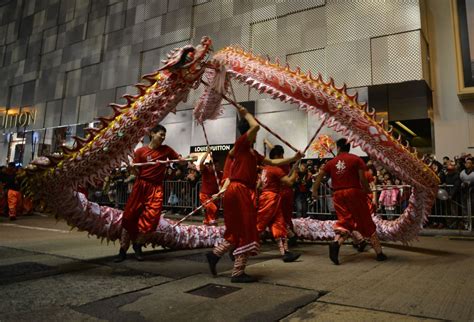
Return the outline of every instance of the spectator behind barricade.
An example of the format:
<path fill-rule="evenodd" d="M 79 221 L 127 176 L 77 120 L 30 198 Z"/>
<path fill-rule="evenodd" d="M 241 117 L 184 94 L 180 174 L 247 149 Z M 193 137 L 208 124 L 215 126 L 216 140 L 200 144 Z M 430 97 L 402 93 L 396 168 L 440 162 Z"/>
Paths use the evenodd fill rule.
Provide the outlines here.
<path fill-rule="evenodd" d="M 184 181 L 185 177 L 185 175 L 183 171 L 180 167 L 178 167 L 175 172 L 174 180 L 177 181 Z"/>
<path fill-rule="evenodd" d="M 191 190 L 187 192 L 183 191 L 184 197 L 186 199 L 188 206 L 189 204 L 191 209 L 198 206 L 198 199 L 199 201 L 197 190 L 196 192 L 197 187 L 197 183 L 198 183 L 200 179 L 199 172 L 198 172 L 194 163 L 189 162 L 188 165 L 188 169 L 187 167 L 188 172 L 185 178 L 185 180 L 190 183 L 189 184 L 191 188 Z"/>
<path fill-rule="evenodd" d="M 188 163 L 188 172 L 185 178 L 186 180 L 186 181 L 190 182 L 191 186 L 194 187 L 195 187 L 198 182 L 200 178 L 199 176 L 199 172 L 197 171 L 196 166 L 192 163 Z"/>
<path fill-rule="evenodd" d="M 440 179 L 444 174 L 443 173 L 443 165 L 439 162 L 435 160 L 431 164 L 431 168 L 436 174 Z"/>
<path fill-rule="evenodd" d="M 441 163 L 443 163 L 443 167 L 445 167 L 445 169 L 448 165 L 450 161 L 450 158 L 448 156 L 444 156 L 443 158 L 443 162 Z"/>
<path fill-rule="evenodd" d="M 127 169 L 127 173 L 128 175 L 125 180 L 124 183 L 128 184 L 127 185 L 127 194 L 130 194 L 132 190 L 133 186 L 134 183 L 136 179 L 136 175 L 132 172 L 134 171 L 130 171 L 130 169 Z"/>
<path fill-rule="evenodd" d="M 169 165 L 166 171 L 165 178 L 166 181 L 174 181 L 176 180 L 175 169 L 174 169 L 171 167 Z"/>
<path fill-rule="evenodd" d="M 0 166 L 0 215 L 8 217 L 8 204 L 7 200 L 6 181 L 6 174 L 5 176 L 6 167 L 4 166 Z"/>
<path fill-rule="evenodd" d="M 102 191 L 102 195 L 108 196 L 107 197 L 110 202 L 114 202 L 113 197 L 114 199 L 114 194 L 115 193 L 111 192 L 112 178 L 115 174 L 116 170 L 114 169 L 113 169 L 110 174 L 111 175 L 106 176 L 103 181 Z"/>
<path fill-rule="evenodd" d="M 474 171 L 473 158 L 466 158 L 465 162 L 465 166 L 464 170 L 462 170 L 460 174 L 461 186 L 464 189 L 468 189 L 474 187 Z"/>
<path fill-rule="evenodd" d="M 22 215 L 31 215 L 33 212 L 33 201 L 31 197 L 26 197 L 25 195 L 21 194 L 21 199 L 22 201 L 20 207 L 21 207 L 21 211 L 20 211 Z M 17 170 L 17 171 L 16 181 L 19 188 L 22 184 L 22 180 L 24 180 L 27 174 L 25 170 L 21 167 L 20 166 Z"/>
<path fill-rule="evenodd" d="M 317 166 L 313 165 L 312 163 L 310 164 L 307 163 L 308 173 L 309 171 L 309 176 L 310 176 L 312 181 L 316 178 L 317 174 L 318 171 Z M 309 159 L 308 161 L 310 161 Z M 315 168 L 316 166 L 316 170 Z"/>
<path fill-rule="evenodd" d="M 461 203 L 461 181 L 459 172 L 458 168 L 460 165 L 460 163 L 455 163 L 455 161 L 449 161 L 447 168 L 447 174 L 443 177 L 444 181 L 441 182 L 442 184 L 447 185 L 446 189 L 448 192 L 449 197 L 447 211 L 448 216 L 457 216 L 461 215 L 460 207 L 459 206 Z M 456 228 L 458 225 L 458 220 L 451 218 L 445 222 L 451 228 Z"/>
<path fill-rule="evenodd" d="M 379 185 L 383 184 L 384 180 L 385 169 L 383 167 L 379 166 L 375 169 L 377 169 L 376 175 L 377 181 L 376 179 L 376 184 Z"/>
<path fill-rule="evenodd" d="M 391 179 L 387 179 L 386 183 L 387 187 L 384 187 L 379 197 L 379 206 L 383 207 L 384 211 L 384 213 L 388 215 L 386 219 L 391 219 L 390 220 L 394 218 L 393 214 L 395 214 L 395 211 L 398 199 L 399 192 L 398 188 L 392 186 L 392 181 Z"/>
<path fill-rule="evenodd" d="M 121 176 L 120 172 L 116 169 L 113 169 L 111 173 L 104 181 L 104 186 L 103 193 L 107 195 L 109 200 L 112 204 L 116 202 L 117 192 L 117 181 L 120 180 Z"/>
<path fill-rule="evenodd" d="M 462 170 L 464 170 L 464 166 L 465 166 L 464 162 L 464 158 L 460 157 L 456 157 L 454 158 L 455 160 L 456 168 L 459 174 Z"/>
<path fill-rule="evenodd" d="M 298 218 L 303 217 L 307 217 L 308 203 L 307 199 L 310 195 L 310 191 L 312 184 L 311 175 L 308 171 L 306 163 L 301 163 L 298 170 L 298 177 L 294 185 L 295 191 L 295 195 L 296 217 Z"/>
<path fill-rule="evenodd" d="M 400 186 L 401 186 L 399 190 L 399 201 L 398 206 L 399 204 L 399 210 L 398 208 L 400 215 L 405 210 L 408 205 L 411 191 L 410 187 L 403 182 L 399 179 L 398 178 L 394 180 L 395 185 Z"/>
<path fill-rule="evenodd" d="M 463 208 L 465 208 L 466 212 L 465 214 L 468 215 L 466 211 L 471 211 L 471 216 L 474 209 L 474 166 L 473 162 L 474 160 L 471 156 L 465 159 L 465 168 L 461 171 L 460 176 L 461 186 L 463 197 L 462 203 L 463 201 Z M 468 205 L 469 200 L 472 201 Z"/>
<path fill-rule="evenodd" d="M 336 214 L 336 213 L 332 196 L 333 192 L 332 185 L 332 181 L 330 177 L 329 176 L 327 182 L 325 182 L 326 196 L 327 209 L 331 214 L 335 216 Z"/>
<path fill-rule="evenodd" d="M 7 189 L 7 199 L 9 211 L 9 220 L 16 220 L 17 216 L 21 214 L 22 202 L 22 196 L 17 182 L 16 181 L 17 170 L 15 162 L 10 162 L 5 172 L 5 176 L 6 184 L 5 188 Z"/>
<path fill-rule="evenodd" d="M 312 180 L 314 181 L 319 172 L 320 169 L 318 165 L 314 164 L 313 167 L 313 172 L 312 170 L 313 175 Z"/>
<path fill-rule="evenodd" d="M 116 172 L 116 175 L 112 178 L 113 190 L 115 194 L 114 197 L 114 202 L 116 207 L 123 206 L 126 204 L 128 186 L 128 182 L 125 182 L 129 175 L 128 174 L 128 170 L 125 168 L 121 168 L 120 170 Z"/>
<path fill-rule="evenodd" d="M 390 183 L 388 183 L 389 181 L 392 182 L 392 179 L 390 174 L 388 173 L 384 173 L 383 177 L 383 181 L 382 183 L 383 185 L 387 185 Z"/>

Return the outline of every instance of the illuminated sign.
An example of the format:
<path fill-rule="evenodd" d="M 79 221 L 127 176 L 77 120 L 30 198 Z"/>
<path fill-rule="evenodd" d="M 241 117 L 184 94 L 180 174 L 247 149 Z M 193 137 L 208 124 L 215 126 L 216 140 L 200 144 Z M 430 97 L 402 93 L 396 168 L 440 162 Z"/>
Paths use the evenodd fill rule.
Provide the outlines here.
<path fill-rule="evenodd" d="M 233 144 L 222 144 L 220 145 L 210 145 L 211 152 L 212 151 L 230 151 L 233 146 Z M 208 151 L 207 150 L 207 146 L 205 145 L 201 145 L 203 146 L 191 146 L 191 153 L 200 153 Z"/>
<path fill-rule="evenodd" d="M 31 110 L 29 111 L 25 111 L 18 113 L 13 113 L 10 111 L 0 111 L 0 129 L 6 129 L 20 127 L 26 127 L 35 123 L 36 117 L 36 110 Z"/>

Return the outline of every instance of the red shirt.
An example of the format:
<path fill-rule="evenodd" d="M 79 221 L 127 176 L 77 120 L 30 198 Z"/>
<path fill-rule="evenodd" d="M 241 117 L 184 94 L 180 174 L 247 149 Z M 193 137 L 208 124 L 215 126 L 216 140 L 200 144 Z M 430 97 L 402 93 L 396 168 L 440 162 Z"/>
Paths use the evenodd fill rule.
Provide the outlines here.
<path fill-rule="evenodd" d="M 179 155 L 173 149 L 166 145 L 161 145 L 156 149 L 152 149 L 147 146 L 144 146 L 134 151 L 134 163 L 142 163 L 151 161 L 172 159 L 178 159 Z M 166 170 L 166 164 L 162 163 L 159 163 L 155 165 L 147 165 L 138 167 L 138 178 L 154 183 L 161 184 L 164 179 Z"/>
<path fill-rule="evenodd" d="M 233 158 L 228 154 L 225 161 L 223 173 L 222 180 L 223 181 L 228 178 L 230 177 L 231 170 L 233 161 Z"/>
<path fill-rule="evenodd" d="M 283 170 L 283 172 L 287 175 L 289 175 L 291 168 L 292 167 L 288 164 L 284 165 L 280 165 L 279 168 Z M 281 188 L 281 191 L 290 192 L 288 191 L 293 191 L 293 188 L 284 184 L 282 184 L 280 188 Z"/>
<path fill-rule="evenodd" d="M 333 159 L 328 162 L 324 167 L 324 171 L 329 174 L 332 180 L 332 188 L 335 190 L 353 188 L 362 188 L 359 177 L 359 169 L 366 171 L 366 166 L 363 160 L 359 157 L 355 155 L 345 152 L 339 154 Z"/>
<path fill-rule="evenodd" d="M 285 174 L 289 174 L 289 173 L 291 169 L 291 168 L 289 164 L 284 164 L 286 165 L 282 165 L 278 166 Z"/>
<path fill-rule="evenodd" d="M 281 183 L 280 179 L 286 175 L 286 174 L 280 167 L 274 166 L 265 166 L 262 172 L 262 181 L 263 185 L 262 187 L 263 191 L 269 191 L 278 193 L 280 191 Z"/>
<path fill-rule="evenodd" d="M 201 190 L 200 192 L 204 194 L 211 195 L 216 194 L 219 190 L 216 179 L 214 171 L 212 168 L 208 168 L 208 166 L 204 165 L 203 166 L 201 170 L 202 179 Z M 219 176 L 219 172 L 217 175 Z"/>
<path fill-rule="evenodd" d="M 239 137 L 235 143 L 234 148 L 234 160 L 231 169 L 230 180 L 238 181 L 253 189 L 256 185 L 257 177 L 257 166 L 261 164 L 264 159 L 265 158 L 253 149 L 251 144 L 247 138 L 248 136 L 246 132 L 245 134 Z"/>

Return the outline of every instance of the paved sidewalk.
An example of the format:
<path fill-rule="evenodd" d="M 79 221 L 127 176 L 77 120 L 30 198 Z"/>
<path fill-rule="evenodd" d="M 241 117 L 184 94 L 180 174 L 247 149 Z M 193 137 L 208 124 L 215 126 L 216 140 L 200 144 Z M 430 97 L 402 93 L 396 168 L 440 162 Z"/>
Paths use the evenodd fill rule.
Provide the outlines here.
<path fill-rule="evenodd" d="M 14 224 L 0 217 L 0 321 L 274 321 L 373 321 L 474 320 L 474 238 L 455 236 L 422 237 L 411 245 L 385 244 L 384 251 L 390 258 L 385 262 L 376 262 L 372 250 L 359 254 L 349 245 L 341 247 L 341 266 L 335 266 L 329 260 L 327 243 L 302 243 L 295 250 L 302 253 L 301 259 L 294 263 L 283 263 L 274 244 L 263 245 L 261 254 L 250 261 L 248 272 L 260 278 L 259 283 L 246 285 L 232 284 L 229 278 L 232 263 L 227 256 L 218 264 L 219 276 L 215 278 L 210 275 L 204 256 L 206 249 L 171 251 L 158 248 L 154 250 L 145 249 L 146 261 L 138 263 L 129 251 L 129 259 L 119 265 L 112 262 L 119 245 L 103 243 L 83 232 L 71 231 L 63 221 L 57 222 L 48 216 L 20 217 Z"/>

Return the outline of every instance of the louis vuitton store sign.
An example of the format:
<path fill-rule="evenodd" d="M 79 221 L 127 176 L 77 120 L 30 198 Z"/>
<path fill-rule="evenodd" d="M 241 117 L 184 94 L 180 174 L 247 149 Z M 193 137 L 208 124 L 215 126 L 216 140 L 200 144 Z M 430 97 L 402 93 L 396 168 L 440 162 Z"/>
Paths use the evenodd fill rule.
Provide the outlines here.
<path fill-rule="evenodd" d="M 0 129 L 11 129 L 20 127 L 21 128 L 27 127 L 34 124 L 36 120 L 36 110 L 34 109 L 29 110 L 25 111 L 17 112 L 12 111 L 12 109 L 7 110 L 0 110 Z"/>

